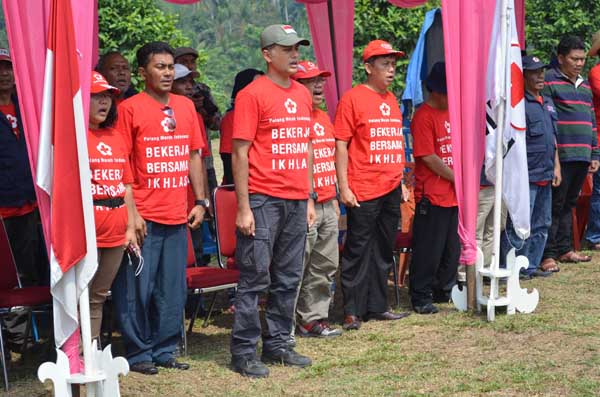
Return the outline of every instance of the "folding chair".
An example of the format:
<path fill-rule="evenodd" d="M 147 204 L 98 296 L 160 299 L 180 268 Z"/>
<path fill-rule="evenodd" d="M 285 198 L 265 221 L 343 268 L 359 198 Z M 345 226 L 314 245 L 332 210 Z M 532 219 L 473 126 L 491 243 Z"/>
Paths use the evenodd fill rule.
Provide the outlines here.
<path fill-rule="evenodd" d="M 213 204 L 214 206 L 217 241 L 218 267 L 205 266 L 197 267 L 191 244 L 191 238 L 188 232 L 188 266 L 186 270 L 186 276 L 188 295 L 197 295 L 213 293 L 209 307 L 202 326 L 207 326 L 216 301 L 216 292 L 236 288 L 239 277 L 239 271 L 227 266 L 227 262 L 223 260 L 223 256 L 233 257 L 235 253 L 235 217 L 237 205 L 233 186 L 215 188 Z M 201 301 L 198 300 L 191 317 L 188 332 L 192 331 L 194 323 L 199 311 Z M 224 252 L 223 247 L 229 249 Z"/>
<path fill-rule="evenodd" d="M 4 317 L 8 314 L 16 311 L 25 309 L 29 311 L 29 315 L 26 327 L 26 339 L 24 345 L 25 348 L 31 329 L 31 313 L 35 310 L 51 310 L 52 299 L 49 287 L 22 287 L 18 275 L 14 258 L 4 226 L 4 222 L 0 220 L 0 273 L 3 277 L 0 277 L 0 328 Z M 8 392 L 9 385 L 8 381 L 7 364 L 5 361 L 5 346 L 2 333 L 0 329 L 0 360 L 2 363 L 5 387 Z"/>

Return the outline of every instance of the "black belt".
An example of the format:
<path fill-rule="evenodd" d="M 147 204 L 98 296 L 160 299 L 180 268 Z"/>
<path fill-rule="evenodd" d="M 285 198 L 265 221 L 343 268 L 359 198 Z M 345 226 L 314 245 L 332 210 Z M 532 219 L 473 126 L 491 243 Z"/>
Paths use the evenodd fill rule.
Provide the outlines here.
<path fill-rule="evenodd" d="M 122 206 L 125 202 L 123 197 L 119 197 L 115 198 L 103 199 L 93 200 L 93 204 L 96 206 L 101 206 L 111 208 L 116 208 Z"/>

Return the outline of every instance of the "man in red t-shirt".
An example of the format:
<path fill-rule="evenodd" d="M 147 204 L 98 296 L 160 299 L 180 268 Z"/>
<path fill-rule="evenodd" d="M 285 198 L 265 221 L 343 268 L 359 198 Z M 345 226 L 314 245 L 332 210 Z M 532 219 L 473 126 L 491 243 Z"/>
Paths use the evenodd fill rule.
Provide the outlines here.
<path fill-rule="evenodd" d="M 345 313 L 344 330 L 359 330 L 362 320 L 397 320 L 405 317 L 408 313 L 396 314 L 388 311 L 387 296 L 387 280 L 392 264 L 393 245 L 400 218 L 400 204 L 403 193 L 401 186 L 403 170 L 405 163 L 401 113 L 395 95 L 387 90 L 395 76 L 397 58 L 405 53 L 394 50 L 390 44 L 382 40 L 374 40 L 367 45 L 363 53 L 364 68 L 367 74 L 367 81 L 346 92 L 338 105 L 335 120 L 336 150 L 336 167 L 341 201 L 348 209 L 348 230 L 341 261 L 341 277 Z"/>
<path fill-rule="evenodd" d="M 139 275 L 135 274 L 135 266 L 122 265 L 112 289 L 131 370 L 145 374 L 157 374 L 157 366 L 186 370 L 189 365 L 177 362 L 173 354 L 180 339 L 182 315 L 186 299 L 187 228 L 197 229 L 201 224 L 208 202 L 204 195 L 201 132 L 193 103 L 188 98 L 170 93 L 174 76 L 173 50 L 167 43 L 156 42 L 143 45 L 137 52 L 138 71 L 145 84 L 144 91 L 120 103 L 117 129 L 124 135 L 127 149 L 130 153 L 132 173 L 134 177 L 133 190 L 137 211 L 135 224 L 138 241 L 142 246 L 143 266 Z M 187 213 L 187 186 L 191 183 L 194 192 L 195 206 Z"/>
<path fill-rule="evenodd" d="M 118 51 L 109 51 L 101 56 L 95 69 L 104 76 L 109 84 L 119 89 L 121 91 L 116 99 L 117 106 L 124 100 L 138 93 L 137 92 L 131 83 L 131 72 L 129 63 L 125 57 Z"/>
<path fill-rule="evenodd" d="M 327 320 L 332 296 L 331 287 L 339 262 L 338 229 L 339 206 L 336 198 L 335 141 L 334 129 L 328 115 L 318 107 L 324 102 L 324 90 L 325 78 L 331 76 L 330 72 L 322 71 L 311 61 L 303 61 L 298 64 L 298 71 L 291 77 L 307 87 L 312 96 L 312 129 L 314 136 L 312 140 L 313 156 L 313 187 L 314 193 L 309 199 L 315 207 L 316 217 L 315 223 L 309 228 L 304 258 L 304 274 L 299 292 L 296 309 L 296 314 L 299 321 L 296 335 L 308 337 L 333 337 L 341 335 L 341 330 L 331 328 Z"/>
<path fill-rule="evenodd" d="M 240 271 L 231 342 L 232 366 L 235 371 L 250 377 L 266 377 L 270 373 L 264 363 L 275 363 L 299 367 L 311 366 L 311 360 L 295 352 L 288 342 L 293 324 L 294 304 L 302 274 L 303 256 L 307 229 L 314 221 L 314 207 L 306 203 L 312 190 L 311 149 L 310 141 L 312 98 L 306 88 L 290 78 L 297 70 L 300 45 L 309 45 L 309 41 L 300 37 L 290 25 L 271 25 L 263 30 L 260 37 L 262 55 L 268 65 L 266 75 L 257 78 L 237 95 L 234 119 L 233 146 L 233 167 L 238 206 L 236 220 L 237 232 L 236 263 Z M 258 296 L 264 292 L 269 292 L 265 316 L 268 327 L 263 334 L 262 362 L 256 359 L 257 342 L 261 335 L 261 325 L 258 310 Z"/>
<path fill-rule="evenodd" d="M 413 309 L 420 314 L 430 314 L 439 312 L 434 302 L 449 303 L 451 290 L 456 282 L 460 245 L 458 233 L 458 208 L 454 185 L 452 149 L 446 82 L 445 62 L 435 63 L 426 80 L 426 87 L 431 92 L 426 102 L 416 111 L 411 124 L 411 131 L 413 138 L 413 154 L 415 158 L 415 202 L 417 203 L 413 223 L 413 248 L 409 274 L 410 280 L 410 292 Z"/>

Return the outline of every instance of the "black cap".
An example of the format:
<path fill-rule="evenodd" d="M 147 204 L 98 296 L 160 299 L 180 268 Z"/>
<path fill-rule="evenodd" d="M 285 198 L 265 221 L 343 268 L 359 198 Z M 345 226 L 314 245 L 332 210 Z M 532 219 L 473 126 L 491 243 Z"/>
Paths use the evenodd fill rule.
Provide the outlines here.
<path fill-rule="evenodd" d="M 522 62 L 523 70 L 536 70 L 549 67 L 547 66 L 549 65 L 541 61 L 538 57 L 534 56 L 525 56 L 522 58 Z"/>
<path fill-rule="evenodd" d="M 446 73 L 445 62 L 438 62 L 433 65 L 431 70 L 425 81 L 426 87 L 430 92 L 434 92 L 443 94 L 447 94 L 446 77 Z"/>

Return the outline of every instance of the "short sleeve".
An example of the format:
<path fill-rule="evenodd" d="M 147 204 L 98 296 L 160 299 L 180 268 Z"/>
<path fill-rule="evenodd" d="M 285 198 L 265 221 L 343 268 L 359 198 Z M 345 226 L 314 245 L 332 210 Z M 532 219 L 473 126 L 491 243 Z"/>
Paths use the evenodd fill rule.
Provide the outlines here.
<path fill-rule="evenodd" d="M 354 134 L 355 120 L 352 98 L 346 95 L 341 100 L 338 105 L 334 122 L 335 138 L 347 142 L 351 140 Z"/>
<path fill-rule="evenodd" d="M 233 139 L 237 139 L 249 141 L 254 141 L 259 125 L 259 119 L 260 115 L 258 99 L 253 95 L 247 92 L 241 91 L 236 98 L 233 128 Z"/>
<path fill-rule="evenodd" d="M 118 106 L 118 115 L 116 124 L 114 128 L 122 135 L 124 145 L 125 153 L 130 157 L 133 145 L 134 134 L 133 129 L 133 110 L 131 106 L 127 103 L 123 103 Z"/>
<path fill-rule="evenodd" d="M 207 147 L 205 141 L 206 143 L 206 135 L 201 128 L 195 109 L 192 102 L 188 100 L 190 102 L 185 104 L 188 105 L 189 111 L 193 114 L 192 118 L 192 122 L 190 138 L 190 150 L 203 150 Z"/>

